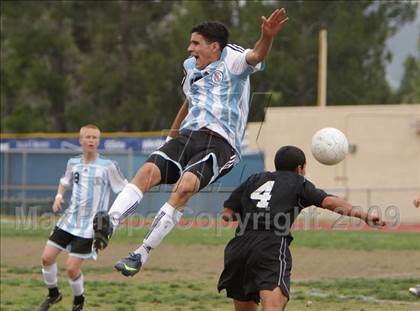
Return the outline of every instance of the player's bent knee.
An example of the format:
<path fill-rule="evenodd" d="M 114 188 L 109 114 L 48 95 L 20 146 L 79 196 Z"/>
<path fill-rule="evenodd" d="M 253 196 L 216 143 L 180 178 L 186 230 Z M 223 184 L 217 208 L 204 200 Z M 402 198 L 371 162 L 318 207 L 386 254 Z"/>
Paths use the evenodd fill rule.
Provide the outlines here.
<path fill-rule="evenodd" d="M 52 256 L 46 255 L 44 253 L 41 257 L 41 262 L 44 267 L 49 266 L 55 263 L 55 258 Z"/>
<path fill-rule="evenodd" d="M 67 266 L 67 274 L 70 279 L 75 279 L 79 276 L 81 272 L 79 268 L 74 266 Z"/>
<path fill-rule="evenodd" d="M 75 279 L 79 276 L 81 272 L 80 267 L 78 264 L 70 262 L 67 262 L 66 267 L 67 274 L 70 279 Z"/>
<path fill-rule="evenodd" d="M 182 197 L 191 197 L 194 193 L 198 191 L 199 187 L 199 183 L 200 183 L 198 179 L 194 174 L 188 172 L 184 174 L 183 174 L 175 189 L 175 193 Z"/>

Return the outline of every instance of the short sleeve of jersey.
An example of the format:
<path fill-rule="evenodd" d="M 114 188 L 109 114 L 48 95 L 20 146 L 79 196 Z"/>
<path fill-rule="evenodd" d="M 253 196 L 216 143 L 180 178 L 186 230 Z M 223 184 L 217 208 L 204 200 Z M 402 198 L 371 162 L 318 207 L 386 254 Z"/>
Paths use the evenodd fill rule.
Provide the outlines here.
<path fill-rule="evenodd" d="M 313 205 L 320 207 L 324 198 L 328 196 L 328 195 L 324 190 L 316 188 L 315 185 L 308 180 L 305 180 L 303 184 L 302 190 L 300 194 L 301 201 L 300 202 L 303 207 L 307 207 Z"/>
<path fill-rule="evenodd" d="M 232 74 L 239 75 L 249 75 L 255 72 L 263 70 L 265 66 L 263 62 L 258 63 L 255 67 L 247 63 L 246 58 L 246 54 L 252 49 L 248 49 L 244 50 L 242 47 L 232 44 L 228 44 L 227 48 L 226 46 L 227 51 L 225 59 L 226 64 L 229 70 Z"/>
<path fill-rule="evenodd" d="M 183 66 L 184 76 L 181 83 L 182 88 L 185 95 L 187 95 L 191 85 L 190 84 L 190 77 L 191 73 L 195 67 L 195 63 L 196 61 L 194 57 L 190 57 L 184 61 Z"/>
<path fill-rule="evenodd" d="M 72 165 L 70 159 L 67 163 L 66 169 L 64 174 L 60 179 L 60 184 L 67 188 L 71 185 L 72 179 Z"/>
<path fill-rule="evenodd" d="M 117 163 L 113 161 L 112 161 L 110 166 L 108 168 L 108 176 L 111 187 L 114 193 L 119 193 L 117 192 L 123 191 L 122 190 L 128 182 L 123 175 Z"/>

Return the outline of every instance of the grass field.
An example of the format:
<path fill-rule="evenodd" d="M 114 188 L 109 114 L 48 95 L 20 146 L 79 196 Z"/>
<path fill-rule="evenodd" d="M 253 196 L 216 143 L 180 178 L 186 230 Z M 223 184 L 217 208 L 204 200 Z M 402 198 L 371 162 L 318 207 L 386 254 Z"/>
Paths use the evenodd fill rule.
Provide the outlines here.
<path fill-rule="evenodd" d="M 291 297 L 287 310 L 420 310 L 420 300 L 410 295 L 407 289 L 420 281 L 420 237 L 418 233 L 396 233 L 373 231 L 346 232 L 342 231 L 296 231 L 292 245 L 293 263 Z M 86 310 L 233 310 L 230 300 L 216 290 L 217 280 L 223 266 L 223 247 L 233 235 L 233 230 L 225 228 L 191 229 L 176 229 L 152 255 L 141 273 L 132 278 L 126 278 L 113 271 L 112 264 L 133 249 L 145 234 L 145 229 L 123 227 L 113 238 L 110 246 L 101 254 L 96 262 L 89 261 L 83 267 L 87 300 Z M 40 256 L 51 227 L 46 225 L 33 227 L 15 223 L 9 219 L 7 223 L 2 220 L 1 231 L 1 310 L 34 310 L 46 294 L 39 267 Z M 59 285 L 65 296 L 62 302 L 50 310 L 69 310 L 71 303 L 71 292 L 67 282 L 64 268 L 65 256 L 59 258 Z"/>

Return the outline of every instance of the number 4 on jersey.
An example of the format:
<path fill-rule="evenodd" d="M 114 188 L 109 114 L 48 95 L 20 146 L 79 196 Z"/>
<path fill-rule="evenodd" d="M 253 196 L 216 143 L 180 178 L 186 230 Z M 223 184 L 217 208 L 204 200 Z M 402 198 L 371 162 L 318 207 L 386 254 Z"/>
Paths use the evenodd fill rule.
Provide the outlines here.
<path fill-rule="evenodd" d="M 275 181 L 268 181 L 265 183 L 257 189 L 252 193 L 251 192 L 250 198 L 253 200 L 257 200 L 258 202 L 256 206 L 259 208 L 263 208 L 267 209 L 269 204 L 269 200 L 271 199 L 271 192 Z"/>

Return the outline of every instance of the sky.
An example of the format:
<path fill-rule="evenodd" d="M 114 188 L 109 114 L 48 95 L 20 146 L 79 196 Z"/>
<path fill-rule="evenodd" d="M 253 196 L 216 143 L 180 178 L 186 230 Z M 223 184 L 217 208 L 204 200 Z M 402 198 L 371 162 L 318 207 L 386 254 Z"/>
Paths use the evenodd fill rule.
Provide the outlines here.
<path fill-rule="evenodd" d="M 416 18 L 413 22 L 406 24 L 392 37 L 387 41 L 387 48 L 390 49 L 393 54 L 393 58 L 392 62 L 387 64 L 386 73 L 386 77 L 391 86 L 395 89 L 399 87 L 402 77 L 404 73 L 404 62 L 408 55 L 412 54 L 411 55 L 419 57 L 417 48 L 417 44 L 419 40 L 420 34 L 420 4 L 417 10 L 417 14 Z"/>

